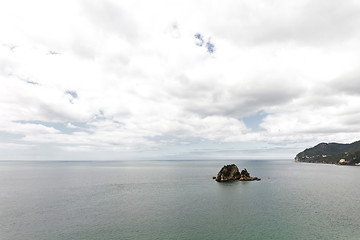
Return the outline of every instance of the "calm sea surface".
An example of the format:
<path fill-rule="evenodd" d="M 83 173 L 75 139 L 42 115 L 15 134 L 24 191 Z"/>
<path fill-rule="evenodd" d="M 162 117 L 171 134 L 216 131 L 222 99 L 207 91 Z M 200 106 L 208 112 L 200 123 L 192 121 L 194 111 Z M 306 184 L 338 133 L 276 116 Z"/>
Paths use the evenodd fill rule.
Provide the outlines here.
<path fill-rule="evenodd" d="M 297 163 L 290 161 L 125 161 L 117 162 L 0 162 L 0 240 L 102 239 L 113 239 L 127 240 L 160 239 L 168 240 L 177 239 L 211 240 L 228 239 L 360 239 L 360 167 Z M 239 168 L 247 168 L 251 175 L 263 178 L 261 182 L 246 182 L 218 183 L 211 179 L 224 164 L 236 163 Z"/>

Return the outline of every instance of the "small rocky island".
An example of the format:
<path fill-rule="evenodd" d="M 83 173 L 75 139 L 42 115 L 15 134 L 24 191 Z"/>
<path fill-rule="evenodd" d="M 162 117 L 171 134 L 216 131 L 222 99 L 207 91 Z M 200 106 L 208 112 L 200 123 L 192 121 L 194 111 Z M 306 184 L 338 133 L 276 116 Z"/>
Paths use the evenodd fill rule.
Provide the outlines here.
<path fill-rule="evenodd" d="M 258 181 L 262 179 L 255 177 L 251 177 L 249 173 L 246 169 L 243 169 L 240 174 L 238 167 L 234 164 L 230 164 L 232 165 L 225 165 L 219 172 L 217 176 L 218 177 L 213 177 L 216 181 L 221 182 L 232 181 L 236 180 L 245 181 L 253 181 L 255 180 Z"/>

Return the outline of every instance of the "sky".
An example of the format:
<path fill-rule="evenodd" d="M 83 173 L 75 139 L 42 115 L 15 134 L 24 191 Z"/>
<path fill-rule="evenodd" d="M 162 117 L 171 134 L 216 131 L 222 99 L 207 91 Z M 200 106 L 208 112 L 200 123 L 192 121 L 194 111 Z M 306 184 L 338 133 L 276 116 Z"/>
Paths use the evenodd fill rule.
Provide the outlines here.
<path fill-rule="evenodd" d="M 360 2 L 347 0 L 336 1 L 314 0 L 236 0 L 148 1 L 74 0 L 34 1 L 5 0 L 0 3 L 0 160 L 151 160 L 234 159 L 293 159 L 297 153 L 320 142 L 349 143 L 360 139 Z"/>

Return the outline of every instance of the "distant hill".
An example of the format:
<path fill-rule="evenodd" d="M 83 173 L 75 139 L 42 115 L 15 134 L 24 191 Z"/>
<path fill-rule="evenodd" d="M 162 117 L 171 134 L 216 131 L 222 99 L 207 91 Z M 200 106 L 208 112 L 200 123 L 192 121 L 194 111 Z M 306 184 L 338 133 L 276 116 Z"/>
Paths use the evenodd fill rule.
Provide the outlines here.
<path fill-rule="evenodd" d="M 360 162 L 360 141 L 357 141 L 350 144 L 328 143 L 321 143 L 311 148 L 305 150 L 297 154 L 294 161 L 301 162 L 322 163 L 326 163 L 348 165 L 354 165 Z"/>

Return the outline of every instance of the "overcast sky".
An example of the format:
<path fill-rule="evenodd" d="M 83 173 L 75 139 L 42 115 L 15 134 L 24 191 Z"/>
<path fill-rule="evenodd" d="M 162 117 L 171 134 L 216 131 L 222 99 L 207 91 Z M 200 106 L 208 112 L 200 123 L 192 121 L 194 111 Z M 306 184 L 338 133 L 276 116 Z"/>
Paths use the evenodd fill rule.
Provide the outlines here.
<path fill-rule="evenodd" d="M 139 1 L 70 1 L 5 0 L 0 3 L 0 159 L 5 160 L 62 160 L 179 159 L 291 159 L 300 151 L 320 142 L 351 142 L 360 139 L 360 1 L 287 0 Z"/>

